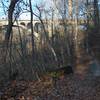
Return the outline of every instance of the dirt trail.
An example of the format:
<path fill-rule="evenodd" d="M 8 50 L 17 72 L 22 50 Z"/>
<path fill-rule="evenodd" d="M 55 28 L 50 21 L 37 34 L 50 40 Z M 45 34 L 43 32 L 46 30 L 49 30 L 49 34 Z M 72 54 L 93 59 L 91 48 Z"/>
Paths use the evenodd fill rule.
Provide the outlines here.
<path fill-rule="evenodd" d="M 79 48 L 76 52 L 76 68 L 75 73 L 77 73 L 84 76 L 86 74 L 90 74 L 90 73 L 95 76 L 100 76 L 100 64 L 99 63 L 93 54 L 91 55 L 88 53 L 87 53 L 85 49 L 83 49 Z"/>

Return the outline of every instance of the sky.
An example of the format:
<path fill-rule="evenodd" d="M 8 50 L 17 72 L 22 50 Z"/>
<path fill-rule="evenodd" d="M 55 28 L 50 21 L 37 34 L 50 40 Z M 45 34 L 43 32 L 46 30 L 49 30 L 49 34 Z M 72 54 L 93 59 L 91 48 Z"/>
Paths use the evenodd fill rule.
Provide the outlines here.
<path fill-rule="evenodd" d="M 37 11 L 36 7 L 33 7 L 37 4 L 38 5 L 42 5 L 43 8 L 45 6 L 46 9 L 49 8 L 51 7 L 49 6 L 54 7 L 54 10 L 57 8 L 53 6 L 55 6 L 53 2 L 50 2 L 53 0 L 32 0 L 33 10 L 33 12 L 37 13 Z M 25 20 L 30 19 L 30 13 L 23 13 L 20 17 L 21 20 Z M 4 12 L 2 8 L 1 2 L 2 0 L 1 0 L 0 1 L 0 19 L 2 19 L 8 16 L 5 16 Z M 55 0 L 57 5 L 59 8 L 60 9 L 62 10 L 62 5 L 63 7 L 62 3 L 63 5 L 63 0 Z M 10 3 L 5 3 L 8 8 L 9 4 Z M 29 0 L 25 0 L 23 1 L 27 1 Z M 34 18 L 36 17 L 34 16 L 33 16 Z M 7 0 L 3 0 L 4 1 L 5 1 Z M 80 0 L 82 1 L 84 0 Z M 8 0 L 9 1 L 11 0 Z M 99 3 L 100 5 L 100 2 Z M 6 11 L 6 13 L 7 13 L 7 12 Z M 100 0 L 99 0 L 99 1 L 100 1 Z"/>
<path fill-rule="evenodd" d="M 33 9 L 33 13 L 34 11 L 36 14 L 37 10 L 35 6 L 38 5 L 40 5 L 44 7 L 45 5 L 46 10 L 48 7 L 49 9 L 51 5 L 53 5 L 51 1 L 53 0 L 32 0 Z M 7 15 L 5 17 L 3 6 L 2 8 L 1 2 L 2 0 L 0 0 L 0 19 L 6 19 Z M 21 20 L 24 20 L 22 19 L 26 20 L 30 18 L 30 14 L 28 13 L 23 13 L 20 17 Z M 9 6 L 9 2 L 5 2 L 5 4 L 8 8 Z M 3 0 L 5 1 L 11 1 L 9 0 Z M 25 0 L 23 1 L 27 1 L 29 0 Z M 7 13 L 7 12 L 6 11 L 6 13 Z M 35 16 L 34 17 L 35 19 Z"/>
<path fill-rule="evenodd" d="M 46 9 L 50 9 L 50 7 L 54 6 L 53 3 L 54 2 L 50 2 L 53 0 L 32 0 L 33 10 L 33 11 L 35 14 L 39 14 L 37 8 L 34 6 L 39 5 L 37 6 L 41 7 L 41 10 L 42 8 L 48 10 Z M 24 20 L 30 19 L 30 13 L 23 13 L 20 17 L 21 20 L 25 19 Z M 34 19 L 37 19 L 35 18 L 37 17 L 33 16 Z M 43 13 L 43 18 L 45 16 Z"/>
<path fill-rule="evenodd" d="M 0 19 L 6 18 L 4 12 L 4 10 L 1 4 L 1 1 L 3 0 L 0 0 Z M 42 3 L 44 1 L 44 2 L 48 0 L 33 0 L 32 0 L 32 4 L 34 7 L 37 3 L 37 5 Z M 25 14 L 24 12 L 23 16 L 22 14 L 20 18 L 23 19 L 28 19 L 29 18 L 29 14 Z M 8 8 L 9 6 L 9 2 L 5 2 L 5 4 Z M 27 1 L 29 0 L 25 0 L 23 1 Z M 36 9 L 34 8 L 33 8 L 34 10 Z M 7 0 L 5 0 L 5 1 L 6 1 Z M 9 1 L 10 1 L 11 0 L 9 0 Z"/>

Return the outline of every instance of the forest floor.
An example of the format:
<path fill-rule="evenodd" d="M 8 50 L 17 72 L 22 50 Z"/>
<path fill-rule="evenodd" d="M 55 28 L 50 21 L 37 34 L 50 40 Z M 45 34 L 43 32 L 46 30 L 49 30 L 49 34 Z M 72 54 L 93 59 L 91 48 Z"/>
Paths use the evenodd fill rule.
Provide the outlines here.
<path fill-rule="evenodd" d="M 100 70 L 99 71 L 99 72 L 96 70 L 100 69 L 99 66 L 97 63 L 98 62 L 94 59 L 92 59 L 92 64 L 91 62 L 90 66 L 87 67 L 86 65 L 88 65 L 90 64 L 84 64 L 86 63 L 81 64 L 81 69 L 80 68 L 80 66 L 78 66 L 79 69 L 82 70 L 83 74 L 79 74 L 75 73 L 66 75 L 62 75 L 58 77 L 54 78 L 51 76 L 47 74 L 41 77 L 41 80 L 33 81 L 25 81 L 21 80 L 19 81 L 17 80 L 5 82 L 2 84 L 0 84 L 0 100 L 100 100 Z M 80 62 L 85 59 L 82 58 L 87 58 L 87 56 L 85 57 L 83 57 L 84 53 L 83 51 L 81 58 L 79 55 L 79 62 Z M 88 72 L 90 71 L 90 70 L 94 72 L 92 73 Z M 85 66 L 86 67 L 82 67 L 83 66 Z M 92 57 L 88 58 L 89 59 Z M 88 68 L 88 70 L 86 69 Z M 85 69 L 82 69 L 83 68 Z"/>
<path fill-rule="evenodd" d="M 100 100 L 100 77 L 95 77 L 90 74 L 85 75 L 85 77 L 81 78 L 78 76 L 74 74 L 69 74 L 71 75 L 62 76 L 58 79 L 59 78 L 53 79 L 49 76 L 45 76 L 47 77 L 41 79 L 41 81 L 17 81 L 7 82 L 7 83 L 0 86 L 0 100 Z"/>
<path fill-rule="evenodd" d="M 98 65 L 96 60 L 92 59 L 92 64 L 90 68 L 86 66 L 88 65 L 84 63 L 84 59 L 88 61 L 88 62 L 91 62 L 91 56 L 89 59 L 87 54 L 81 50 L 80 54 L 78 56 L 78 63 L 82 62 L 81 69 L 80 68 L 80 66 L 77 66 L 77 70 L 80 69 L 85 74 L 79 74 L 75 73 L 67 75 L 63 75 L 56 78 L 52 78 L 52 76 L 46 75 L 48 76 L 44 75 L 45 76 L 41 77 L 41 80 L 35 81 L 26 81 L 22 80 L 18 81 L 18 80 L 4 82 L 3 84 L 0 84 L 0 100 L 100 100 L 100 75 L 98 76 L 94 76 L 98 74 L 98 72 L 96 72 L 97 69 L 100 69 L 99 65 Z M 94 71 L 95 70 L 95 73 L 91 74 L 92 73 L 88 73 L 87 69 L 90 70 Z M 86 67 L 82 67 L 83 66 L 85 66 Z M 97 53 L 96 55 L 98 55 Z M 89 60 L 90 58 L 90 61 Z"/>

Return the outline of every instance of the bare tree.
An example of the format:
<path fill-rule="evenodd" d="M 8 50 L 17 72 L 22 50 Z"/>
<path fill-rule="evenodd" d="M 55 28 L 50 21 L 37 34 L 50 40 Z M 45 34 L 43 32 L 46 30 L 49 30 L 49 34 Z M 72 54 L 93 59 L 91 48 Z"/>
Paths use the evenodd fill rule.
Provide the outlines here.
<path fill-rule="evenodd" d="M 8 44 L 10 36 L 12 30 L 13 20 L 13 13 L 16 5 L 19 0 L 11 0 L 10 3 L 8 11 L 8 25 L 5 37 L 5 39 L 7 43 Z"/>
<path fill-rule="evenodd" d="M 94 21 L 95 31 L 98 32 L 99 30 L 100 21 L 99 20 L 99 9 L 98 4 L 98 0 L 94 0 L 93 4 L 94 2 Z"/>

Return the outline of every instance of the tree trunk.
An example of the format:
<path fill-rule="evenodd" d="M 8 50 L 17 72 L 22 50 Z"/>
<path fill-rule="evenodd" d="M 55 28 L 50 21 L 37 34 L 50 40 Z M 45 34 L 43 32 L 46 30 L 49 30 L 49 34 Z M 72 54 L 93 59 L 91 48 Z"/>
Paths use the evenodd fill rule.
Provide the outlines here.
<path fill-rule="evenodd" d="M 72 19 L 72 0 L 68 0 L 68 14 L 70 19 Z"/>
<path fill-rule="evenodd" d="M 8 22 L 7 31 L 6 31 L 4 45 L 5 45 L 4 52 L 5 50 L 4 55 L 4 63 L 6 61 L 7 53 L 7 52 L 9 48 L 9 41 L 12 30 L 13 22 L 13 15 L 14 9 L 16 5 L 19 0 L 11 0 L 10 5 L 8 11 Z"/>
<path fill-rule="evenodd" d="M 20 0 L 11 0 L 10 5 L 8 11 L 8 25 L 7 30 L 5 36 L 5 40 L 7 43 L 8 44 L 10 36 L 12 30 L 13 20 L 13 14 L 16 3 Z"/>
<path fill-rule="evenodd" d="M 99 28 L 99 11 L 98 4 L 98 0 L 94 0 L 94 20 L 95 32 L 97 32 L 98 34 Z"/>

